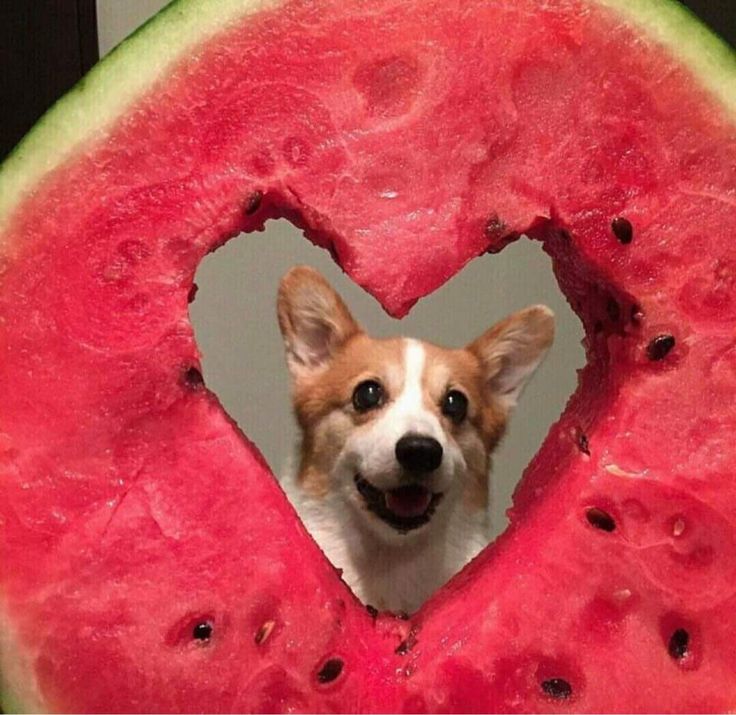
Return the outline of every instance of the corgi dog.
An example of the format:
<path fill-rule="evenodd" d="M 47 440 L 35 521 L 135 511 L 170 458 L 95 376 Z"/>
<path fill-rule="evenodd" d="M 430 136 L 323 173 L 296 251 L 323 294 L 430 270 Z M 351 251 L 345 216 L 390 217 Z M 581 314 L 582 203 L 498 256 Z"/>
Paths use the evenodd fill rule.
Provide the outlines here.
<path fill-rule="evenodd" d="M 449 349 L 407 338 L 375 339 L 365 333 L 334 289 L 316 270 L 298 265 L 281 278 L 276 309 L 292 380 L 293 405 L 302 436 L 298 462 L 281 482 L 307 529 L 356 595 L 365 603 L 382 610 L 411 613 L 489 542 L 489 502 L 491 454 L 504 433 L 508 419 L 526 382 L 541 362 L 554 338 L 553 311 L 540 304 L 513 314 L 461 349 Z"/>

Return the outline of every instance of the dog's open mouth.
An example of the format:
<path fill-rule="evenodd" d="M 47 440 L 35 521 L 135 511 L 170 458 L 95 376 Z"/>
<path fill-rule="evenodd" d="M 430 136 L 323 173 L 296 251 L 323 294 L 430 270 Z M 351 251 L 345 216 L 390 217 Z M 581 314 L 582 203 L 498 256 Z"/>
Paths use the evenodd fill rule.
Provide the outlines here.
<path fill-rule="evenodd" d="M 377 488 L 359 475 L 355 475 L 355 483 L 369 510 L 398 531 L 407 532 L 418 528 L 429 522 L 438 504 L 442 497 L 442 493 L 434 493 L 420 484 L 412 484 L 385 491 Z"/>

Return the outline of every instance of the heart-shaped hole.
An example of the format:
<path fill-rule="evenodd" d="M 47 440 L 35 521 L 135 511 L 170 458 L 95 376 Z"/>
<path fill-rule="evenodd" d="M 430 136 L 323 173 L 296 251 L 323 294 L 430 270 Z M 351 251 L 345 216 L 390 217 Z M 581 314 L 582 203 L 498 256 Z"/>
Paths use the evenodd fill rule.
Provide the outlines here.
<path fill-rule="evenodd" d="M 301 432 L 295 420 L 283 344 L 276 317 L 276 291 L 280 277 L 295 264 L 314 265 L 332 284 L 369 335 L 374 337 L 407 336 L 450 347 L 462 347 L 511 312 L 530 304 L 545 303 L 555 311 L 556 339 L 550 353 L 511 415 L 507 436 L 493 452 L 493 466 L 490 472 L 490 529 L 449 532 L 433 518 L 424 531 L 437 544 L 464 536 L 489 542 L 506 528 L 511 495 L 525 467 L 539 447 L 550 425 L 558 418 L 576 384 L 575 368 L 584 364 L 581 324 L 562 296 L 539 244 L 525 240 L 515 243 L 498 256 L 475 261 L 436 292 L 419 302 L 401 323 L 389 318 L 372 298 L 348 279 L 326 252 L 303 240 L 294 226 L 283 220 L 268 222 L 265 233 L 232 240 L 202 262 L 196 276 L 196 298 L 189 307 L 202 355 L 202 368 L 208 388 L 215 392 L 228 412 L 259 447 L 279 480 L 299 467 Z M 320 532 L 312 534 L 340 570 L 350 566 L 351 554 L 344 552 L 352 538 L 365 537 L 365 523 L 347 521 L 341 547 Z M 324 519 L 333 520 L 348 503 L 342 502 L 340 489 L 332 483 L 333 493 L 320 503 Z M 397 565 L 416 547 L 397 534 L 395 578 L 400 580 L 407 573 Z M 246 214 L 250 217 L 262 209 L 263 195 L 259 191 L 248 198 Z M 468 560 L 462 552 L 448 552 L 447 560 L 453 564 L 447 575 L 451 575 Z M 388 605 L 396 610 L 414 610 L 415 605 L 396 601 Z M 297 494 L 296 508 L 301 513 L 310 496 Z M 442 558 L 436 559 L 435 570 L 443 568 Z M 378 540 L 373 547 L 379 553 L 384 545 Z M 336 515 L 333 497 L 341 504 Z M 459 511 L 463 505 L 456 504 L 448 508 Z"/>

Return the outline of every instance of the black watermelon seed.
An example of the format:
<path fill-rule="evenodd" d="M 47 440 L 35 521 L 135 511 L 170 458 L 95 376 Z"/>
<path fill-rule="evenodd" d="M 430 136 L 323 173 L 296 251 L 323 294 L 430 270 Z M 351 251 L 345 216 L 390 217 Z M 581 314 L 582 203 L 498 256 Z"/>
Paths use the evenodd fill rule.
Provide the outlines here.
<path fill-rule="evenodd" d="M 600 333 L 603 329 L 604 326 L 602 321 L 596 321 L 594 325 L 594 332 L 596 333 Z"/>
<path fill-rule="evenodd" d="M 630 221 L 623 217 L 615 217 L 611 224 L 612 230 L 617 239 L 623 244 L 628 244 L 632 242 L 633 238 L 633 227 Z"/>
<path fill-rule="evenodd" d="M 609 298 L 606 305 L 606 311 L 609 318 L 613 323 L 618 323 L 620 319 L 621 315 L 620 306 L 618 302 L 613 298 Z"/>
<path fill-rule="evenodd" d="M 580 431 L 577 437 L 577 445 L 580 451 L 586 455 L 590 456 L 590 451 L 589 442 L 587 436 L 584 432 Z"/>
<path fill-rule="evenodd" d="M 196 295 L 198 291 L 198 285 L 195 283 L 193 283 L 189 291 L 188 296 L 188 303 L 191 304 L 195 299 Z"/>
<path fill-rule="evenodd" d="M 398 647 L 396 648 L 395 653 L 399 655 L 405 655 L 409 653 L 412 648 L 416 645 L 417 641 L 416 634 L 412 629 L 409 633 L 406 639 L 400 643 Z"/>
<path fill-rule="evenodd" d="M 650 360 L 655 361 L 662 360 L 671 350 L 675 344 L 675 339 L 672 335 L 666 334 L 662 334 L 651 340 L 647 347 L 647 355 Z"/>
<path fill-rule="evenodd" d="M 204 380 L 203 376 L 201 372 L 198 368 L 192 366 L 188 368 L 185 372 L 184 377 L 185 381 L 192 387 L 198 387 L 204 385 Z"/>
<path fill-rule="evenodd" d="M 269 637 L 273 631 L 275 626 L 275 621 L 269 620 L 262 625 L 258 630 L 255 635 L 254 640 L 256 645 L 260 645 L 266 641 Z"/>
<path fill-rule="evenodd" d="M 368 603 L 365 607 L 368 613 L 372 619 L 376 619 L 379 613 L 378 609 L 373 606 L 369 604 Z"/>
<path fill-rule="evenodd" d="M 567 699 L 571 697 L 572 693 L 572 687 L 566 680 L 559 678 L 553 678 L 543 681 L 541 684 L 542 690 L 548 695 L 555 699 Z"/>
<path fill-rule="evenodd" d="M 200 622 L 193 627 L 192 634 L 193 639 L 203 642 L 210 640 L 214 628 L 210 622 Z"/>
<path fill-rule="evenodd" d="M 317 674 L 317 678 L 318 682 L 324 684 L 329 683 L 337 679 L 343 670 L 344 663 L 342 659 L 336 658 L 327 660 Z"/>
<path fill-rule="evenodd" d="M 681 660 L 688 654 L 690 637 L 688 632 L 684 629 L 678 627 L 673 633 L 670 638 L 668 645 L 668 652 L 671 657 L 676 660 Z"/>
<path fill-rule="evenodd" d="M 248 198 L 246 202 L 245 209 L 245 214 L 249 216 L 255 213 L 260 207 L 262 202 L 263 196 L 263 191 L 257 190 L 251 194 Z"/>
<path fill-rule="evenodd" d="M 611 515 L 599 508 L 592 507 L 586 510 L 586 518 L 590 525 L 597 529 L 608 532 L 613 532 L 616 527 L 615 521 Z"/>

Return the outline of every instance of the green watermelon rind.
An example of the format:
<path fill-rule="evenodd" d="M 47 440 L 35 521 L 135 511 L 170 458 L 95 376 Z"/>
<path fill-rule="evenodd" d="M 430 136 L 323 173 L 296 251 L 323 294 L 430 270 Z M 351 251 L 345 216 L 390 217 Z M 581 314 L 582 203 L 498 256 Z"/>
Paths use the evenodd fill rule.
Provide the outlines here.
<path fill-rule="evenodd" d="M 0 711 L 8 713 L 41 712 L 43 708 L 42 697 L 38 691 L 30 660 L 18 646 L 17 640 L 9 617 L 0 608 Z"/>
<path fill-rule="evenodd" d="M 47 173 L 59 165 L 87 140 L 103 139 L 104 133 L 132 102 L 167 74 L 172 65 L 190 49 L 243 16 L 279 6 L 284 0 L 175 0 L 119 45 L 41 118 L 0 167 L 0 250 L 4 243 L 2 228 L 25 193 Z M 674 0 L 592 0 L 638 26 L 644 33 L 669 50 L 675 59 L 684 62 L 698 80 L 731 112 L 736 112 L 736 52 L 686 8 Z"/>

